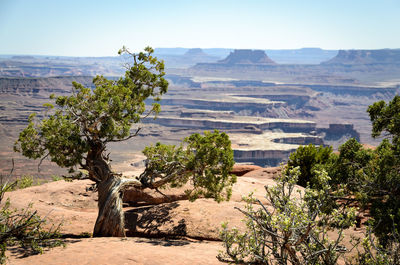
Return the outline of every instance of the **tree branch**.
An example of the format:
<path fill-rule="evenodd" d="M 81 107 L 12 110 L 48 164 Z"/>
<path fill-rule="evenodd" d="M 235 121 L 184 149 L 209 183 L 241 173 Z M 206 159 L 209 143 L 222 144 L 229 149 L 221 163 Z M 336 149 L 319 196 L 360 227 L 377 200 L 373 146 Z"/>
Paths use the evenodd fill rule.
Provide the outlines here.
<path fill-rule="evenodd" d="M 48 153 L 42 158 L 41 159 L 38 165 L 38 173 L 40 173 L 40 167 L 44 159 L 46 159 L 49 155 L 49 153 Z"/>
<path fill-rule="evenodd" d="M 125 141 L 137 136 L 139 132 L 141 129 L 141 127 L 139 127 L 134 134 L 132 134 L 125 138 L 121 139 L 115 139 L 105 140 L 105 143 L 110 142 L 118 142 Z"/>

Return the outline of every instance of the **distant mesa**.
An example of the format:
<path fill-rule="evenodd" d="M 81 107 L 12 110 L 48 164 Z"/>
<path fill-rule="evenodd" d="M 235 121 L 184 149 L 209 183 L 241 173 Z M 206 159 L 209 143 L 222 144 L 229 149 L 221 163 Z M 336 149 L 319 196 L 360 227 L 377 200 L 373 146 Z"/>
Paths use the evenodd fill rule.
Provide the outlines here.
<path fill-rule="evenodd" d="M 210 56 L 204 52 L 201 48 L 191 48 L 193 49 L 189 49 L 184 55 L 184 56 L 197 57 Z"/>
<path fill-rule="evenodd" d="M 323 64 L 383 64 L 400 64 L 400 49 L 382 49 L 378 50 L 340 50 L 337 55 L 333 58 L 327 61 L 322 63 Z"/>
<path fill-rule="evenodd" d="M 271 60 L 263 50 L 238 49 L 236 49 L 228 55 L 225 59 L 218 61 L 218 63 L 231 65 L 232 64 L 275 64 L 277 63 L 272 60 Z"/>

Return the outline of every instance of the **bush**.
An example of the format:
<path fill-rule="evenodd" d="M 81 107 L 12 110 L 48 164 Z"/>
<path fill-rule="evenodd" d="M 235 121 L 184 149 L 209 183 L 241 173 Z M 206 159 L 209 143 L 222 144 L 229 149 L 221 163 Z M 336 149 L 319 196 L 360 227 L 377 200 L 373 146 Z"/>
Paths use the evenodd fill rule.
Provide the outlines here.
<path fill-rule="evenodd" d="M 360 191 L 360 184 L 365 182 L 371 172 L 370 162 L 374 157 L 374 152 L 369 149 L 365 149 L 356 139 L 352 138 L 339 147 L 339 154 L 332 167 L 331 166 L 330 175 L 332 179 L 332 184 L 336 185 L 345 184 L 348 190 L 352 192 Z"/>
<path fill-rule="evenodd" d="M 343 238 L 342 230 L 354 224 L 355 218 L 355 208 L 341 207 L 333 210 L 332 214 L 326 214 L 322 210 L 329 201 L 325 200 L 331 192 L 328 174 L 324 171 L 315 171 L 315 177 L 321 185 L 321 190 L 306 188 L 303 192 L 296 190 L 295 186 L 301 173 L 300 167 L 287 170 L 282 176 L 278 178 L 276 186 L 266 188 L 268 204 L 272 206 L 271 211 L 259 201 L 251 196 L 247 198 L 247 206 L 245 210 L 237 209 L 245 215 L 247 229 L 243 234 L 236 229 L 229 230 L 227 224 L 223 224 L 223 229 L 220 234 L 226 251 L 219 254 L 219 259 L 237 263 L 268 264 L 336 264 L 338 259 L 347 251 L 340 244 Z M 336 228 L 338 233 L 337 239 L 328 238 L 327 232 Z M 296 199 L 295 193 L 299 194 Z"/>
<path fill-rule="evenodd" d="M 325 147 L 321 146 L 317 147 L 312 144 L 310 144 L 306 146 L 301 146 L 294 152 L 289 156 L 289 160 L 287 166 L 288 171 L 289 170 L 299 166 L 300 172 L 298 179 L 297 184 L 304 187 L 309 185 L 313 188 L 316 183 L 316 175 L 315 171 L 323 169 L 329 173 L 332 163 L 335 161 L 336 157 L 333 153 L 332 147 Z"/>

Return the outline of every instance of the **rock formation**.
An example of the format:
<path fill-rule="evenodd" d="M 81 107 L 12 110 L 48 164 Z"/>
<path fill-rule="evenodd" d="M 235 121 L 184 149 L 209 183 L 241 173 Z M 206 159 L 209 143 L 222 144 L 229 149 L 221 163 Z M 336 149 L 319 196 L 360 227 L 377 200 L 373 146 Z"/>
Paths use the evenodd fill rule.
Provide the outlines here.
<path fill-rule="evenodd" d="M 208 55 L 200 48 L 191 48 L 193 49 L 189 49 L 184 55 L 185 56 L 210 56 Z"/>
<path fill-rule="evenodd" d="M 333 58 L 327 61 L 321 64 L 344 64 L 348 65 L 365 64 L 400 64 L 400 49 L 382 49 L 378 50 L 340 50 L 337 55 Z"/>
<path fill-rule="evenodd" d="M 229 56 L 224 59 L 217 62 L 221 64 L 226 64 L 230 65 L 235 64 L 276 64 L 274 61 L 269 58 L 263 50 L 238 49 L 236 49 L 228 55 Z"/>

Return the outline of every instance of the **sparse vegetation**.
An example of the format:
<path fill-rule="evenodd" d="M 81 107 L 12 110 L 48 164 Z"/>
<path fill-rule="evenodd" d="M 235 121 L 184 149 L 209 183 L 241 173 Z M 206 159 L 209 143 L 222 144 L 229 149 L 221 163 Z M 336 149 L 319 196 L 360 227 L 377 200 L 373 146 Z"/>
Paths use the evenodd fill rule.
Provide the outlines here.
<path fill-rule="evenodd" d="M 61 176 L 56 175 L 52 175 L 51 177 L 52 181 L 58 181 L 63 180 L 65 179 Z"/>
<path fill-rule="evenodd" d="M 23 251 L 25 255 L 42 253 L 44 249 L 63 245 L 64 244 L 60 237 L 59 229 L 60 225 L 54 227 L 48 230 L 44 229 L 43 226 L 46 222 L 46 220 L 40 217 L 37 212 L 32 210 L 32 205 L 25 209 L 11 209 L 9 199 L 3 202 L 5 192 L 13 190 L 18 186 L 19 180 L 9 183 L 2 175 L 0 186 L 0 202 L 2 206 L 0 209 L 0 264 L 4 264 L 7 260 L 6 253 L 7 248 L 11 246 L 19 245 Z M 25 187 L 33 182 L 29 181 L 25 181 L 17 188 Z"/>

